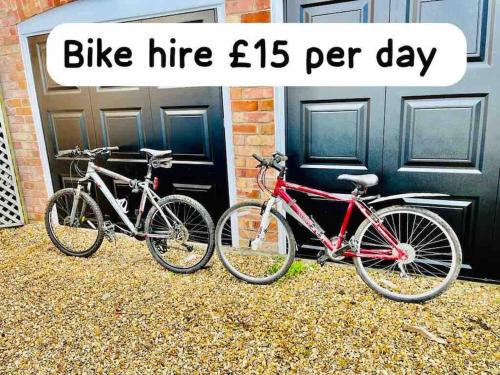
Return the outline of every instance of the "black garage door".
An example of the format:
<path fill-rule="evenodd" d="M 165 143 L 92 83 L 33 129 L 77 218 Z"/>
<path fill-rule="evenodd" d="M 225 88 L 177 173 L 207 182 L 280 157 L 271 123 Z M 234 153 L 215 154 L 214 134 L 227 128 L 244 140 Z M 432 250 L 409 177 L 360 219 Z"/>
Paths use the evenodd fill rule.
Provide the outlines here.
<path fill-rule="evenodd" d="M 172 169 L 159 169 L 154 172 L 160 179 L 160 195 L 175 193 L 186 194 L 199 200 L 211 213 L 215 221 L 228 205 L 228 194 L 222 98 L 221 89 L 216 87 L 188 88 L 132 87 L 63 87 L 54 82 L 47 73 L 45 62 L 45 46 L 47 35 L 31 37 L 29 43 L 35 81 L 54 187 L 57 189 L 73 185 L 76 179 L 70 175 L 69 160 L 55 160 L 54 155 L 61 149 L 74 148 L 77 144 L 81 147 L 121 146 L 120 153 L 113 153 L 113 158 L 104 163 L 105 167 L 134 178 L 144 178 L 146 167 L 144 156 L 138 152 L 141 147 L 173 150 L 175 163 Z M 138 22 L 215 22 L 214 10 L 203 11 L 144 20 Z M 108 179 L 108 186 L 113 186 L 118 197 L 128 196 L 130 189 Z M 129 196 L 129 204 L 137 207 L 138 194 Z M 104 208 L 105 213 L 110 213 L 110 208 L 99 194 L 98 199 Z"/>
<path fill-rule="evenodd" d="M 462 243 L 464 250 L 464 268 L 461 275 L 500 278 L 500 207 L 499 203 L 500 137 L 500 46 L 500 10 L 493 0 L 365 0 L 340 1 L 287 0 L 285 4 L 286 22 L 450 22 L 461 28 L 466 36 L 468 45 L 468 67 L 464 78 L 456 86 L 441 88 L 291 88 L 286 90 L 287 134 L 287 152 L 290 156 L 290 180 L 329 190 L 350 190 L 349 184 L 335 180 L 340 173 L 378 173 L 382 183 L 373 192 L 385 194 L 412 192 L 443 192 L 452 195 L 446 199 L 411 199 L 408 203 L 423 206 L 437 212 L 452 224 Z M 321 223 L 328 223 L 325 229 L 332 236 L 337 233 L 344 207 L 334 203 L 326 205 L 324 201 L 307 199 L 297 196 Z M 312 253 L 316 245 L 304 230 L 296 228 L 299 232 L 302 253 Z M 332 46 L 336 38 L 332 35 Z"/>

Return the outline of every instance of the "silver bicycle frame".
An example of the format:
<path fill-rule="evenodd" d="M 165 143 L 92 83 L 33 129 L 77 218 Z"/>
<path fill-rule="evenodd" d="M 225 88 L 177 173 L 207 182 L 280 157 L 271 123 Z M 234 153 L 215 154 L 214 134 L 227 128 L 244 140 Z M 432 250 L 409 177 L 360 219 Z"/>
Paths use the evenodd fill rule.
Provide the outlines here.
<path fill-rule="evenodd" d="M 132 235 L 136 235 L 140 233 L 138 229 L 140 224 L 140 220 L 144 212 L 145 203 L 147 198 L 155 208 L 156 207 L 169 228 L 173 228 L 171 222 L 157 203 L 160 198 L 149 186 L 151 178 L 152 167 L 148 165 L 148 171 L 145 180 L 138 182 L 122 175 L 96 165 L 89 160 L 85 177 L 78 180 L 78 185 L 74 199 L 70 217 L 71 222 L 73 224 L 78 204 L 83 183 L 89 180 L 94 181 L 98 189 L 100 190 L 127 227 Z M 131 221 L 126 214 L 124 209 L 110 191 L 99 175 L 99 173 L 125 183 L 132 189 L 137 182 L 138 188 L 142 190 L 142 194 L 139 207 L 139 211 L 135 225 Z M 164 207 L 171 218 L 178 223 L 183 224 L 168 207 Z M 167 236 L 152 234 L 147 236 L 162 238 Z"/>

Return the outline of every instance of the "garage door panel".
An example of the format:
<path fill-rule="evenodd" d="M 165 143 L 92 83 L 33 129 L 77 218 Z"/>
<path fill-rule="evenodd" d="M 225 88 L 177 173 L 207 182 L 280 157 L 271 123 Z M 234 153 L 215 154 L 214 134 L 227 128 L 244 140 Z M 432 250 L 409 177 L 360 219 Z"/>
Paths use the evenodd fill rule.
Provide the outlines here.
<path fill-rule="evenodd" d="M 217 218 L 228 204 L 227 199 L 227 178 L 225 173 L 226 163 L 225 147 L 218 147 L 224 144 L 225 137 L 223 124 L 222 93 L 219 87 L 194 89 L 190 88 L 152 88 L 150 92 L 155 146 L 162 149 L 172 149 L 174 158 L 174 163 L 172 169 L 163 169 L 156 172 L 161 179 L 162 188 L 164 192 L 184 194 L 200 201 Z"/>
<path fill-rule="evenodd" d="M 89 148 L 89 139 L 85 117 L 83 111 L 53 111 L 48 113 L 49 127 L 52 139 L 52 141 L 54 155 L 63 150 L 72 149 L 76 146 L 83 148 Z"/>
<path fill-rule="evenodd" d="M 302 22 L 308 23 L 317 22 L 340 23 L 369 22 L 369 20 L 373 18 L 373 9 L 371 0 L 354 0 L 346 2 L 333 4 L 310 6 L 305 6 L 301 7 L 301 16 Z"/>
<path fill-rule="evenodd" d="M 402 98 L 403 108 L 403 118 L 401 126 L 400 148 L 401 160 L 400 167 L 420 166 L 438 169 L 457 168 L 463 168 L 472 169 L 479 172 L 481 170 L 484 148 L 483 138 L 485 126 L 486 95 L 476 96 L 467 95 L 458 97 L 448 96 Z"/>
<path fill-rule="evenodd" d="M 172 150 L 175 160 L 198 160 L 212 162 L 213 159 L 210 136 L 211 131 L 208 120 L 208 108 L 173 108 L 162 108 L 162 132 L 163 148 Z"/>
<path fill-rule="evenodd" d="M 100 110 L 100 129 L 102 133 L 103 145 L 108 146 L 120 146 L 120 154 L 131 153 L 138 154 L 140 149 L 145 146 L 146 131 L 144 127 L 143 111 L 139 108 L 123 108 L 116 110 Z"/>
<path fill-rule="evenodd" d="M 131 161 L 144 159 L 139 150 L 144 147 L 149 147 L 148 140 L 153 138 L 153 132 L 152 127 L 148 88 L 97 87 L 91 87 L 90 94 L 93 116 L 96 127 L 96 139 L 98 144 L 104 146 L 119 146 L 121 151 L 113 153 L 112 158 L 109 162 L 122 161 Z M 139 168 L 141 174 L 143 168 Z"/>
<path fill-rule="evenodd" d="M 350 165 L 367 166 L 368 128 L 368 100 L 362 101 L 353 101 L 318 103 L 302 103 L 302 114 L 301 131 L 304 137 L 303 143 L 304 147 L 301 167 L 317 165 L 326 166 L 333 166 L 349 168 Z"/>
<path fill-rule="evenodd" d="M 42 87 L 45 94 L 60 94 L 76 92 L 80 92 L 80 88 L 73 86 L 62 86 L 55 82 L 49 74 L 47 69 L 46 62 L 46 39 L 44 38 L 38 41 L 34 46 L 36 52 L 35 56 L 39 73 L 41 78 Z"/>
<path fill-rule="evenodd" d="M 328 3 L 316 0 L 295 0 L 287 2 L 287 18 L 288 22 L 296 22 L 311 23 L 316 22 L 339 23 L 359 23 L 374 22 L 378 15 L 377 8 L 374 0 L 354 0 Z M 387 0 L 377 0 L 377 3 L 389 4 Z"/>
<path fill-rule="evenodd" d="M 486 46 L 490 30 L 490 26 L 488 22 L 488 14 L 489 0 L 462 0 L 458 5 L 456 0 L 407 0 L 406 22 L 432 23 L 441 22 L 451 23 L 459 27 L 464 32 L 467 42 L 468 61 L 484 61 L 486 52 Z M 459 5 L 459 11 L 456 10 Z"/>
<path fill-rule="evenodd" d="M 344 88 L 340 89 L 324 88 L 299 88 L 289 87 L 287 91 L 287 150 L 289 171 L 288 175 L 291 180 L 314 182 L 315 186 L 329 190 L 351 188 L 345 182 L 337 181 L 337 176 L 343 173 L 363 173 L 367 171 L 382 173 L 382 157 L 384 96 L 385 92 L 383 88 Z"/>
<path fill-rule="evenodd" d="M 192 12 L 173 15 L 159 17 L 149 18 L 138 21 L 144 23 L 211 23 L 216 22 L 216 13 L 214 9 L 208 9 L 208 10 Z"/>
<path fill-rule="evenodd" d="M 225 138 L 222 113 L 222 93 L 220 87 L 204 87 L 199 89 L 191 88 L 151 88 L 152 122 L 159 125 L 154 127 L 155 135 L 155 141 L 158 147 L 172 150 L 177 163 L 191 163 L 203 165 L 216 165 L 226 162 L 224 148 L 215 147 L 214 140 Z"/>
<path fill-rule="evenodd" d="M 173 193 L 178 194 L 188 195 L 198 200 L 206 201 L 207 200 L 213 200 L 217 198 L 216 193 L 216 186 L 211 184 L 207 184 L 185 183 L 175 182 L 171 185 L 173 185 Z"/>

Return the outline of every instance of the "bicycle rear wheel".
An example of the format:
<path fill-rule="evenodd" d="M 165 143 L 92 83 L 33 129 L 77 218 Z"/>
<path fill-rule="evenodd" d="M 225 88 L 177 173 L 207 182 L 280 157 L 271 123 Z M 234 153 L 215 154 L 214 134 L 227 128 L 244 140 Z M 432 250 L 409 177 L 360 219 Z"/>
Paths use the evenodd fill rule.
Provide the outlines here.
<path fill-rule="evenodd" d="M 181 195 L 170 195 L 158 201 L 159 210 L 154 206 L 150 209 L 145 222 L 145 231 L 147 235 L 147 244 L 150 251 L 156 261 L 165 268 L 175 273 L 192 273 L 205 266 L 212 257 L 214 249 L 214 223 L 208 211 L 197 201 L 189 197 Z"/>
<path fill-rule="evenodd" d="M 104 238 L 103 221 L 103 216 L 96 202 L 86 193 L 81 190 L 79 199 L 74 208 L 74 218 L 71 222 L 71 213 L 73 208 L 76 189 L 68 188 L 57 191 L 50 199 L 47 206 L 45 214 L 45 224 L 47 232 L 51 240 L 58 249 L 66 255 L 80 257 L 88 257 L 98 250 Z"/>
<path fill-rule="evenodd" d="M 240 279 L 253 284 L 269 284 L 277 280 L 287 272 L 294 259 L 296 244 L 292 230 L 284 217 L 274 208 L 270 211 L 269 223 L 265 231 L 265 238 L 256 246 L 251 244 L 255 239 L 262 220 L 262 205 L 255 202 L 243 202 L 228 209 L 219 220 L 216 230 L 216 241 L 218 254 L 223 264 L 230 273 Z"/>
<path fill-rule="evenodd" d="M 379 293 L 390 299 L 405 302 L 422 302 L 433 298 L 444 292 L 453 282 L 457 278 L 461 265 L 461 248 L 458 238 L 450 226 L 438 215 L 428 210 L 416 207 L 406 206 L 393 206 L 375 212 L 384 225 L 399 242 L 399 246 L 408 254 L 407 260 L 384 260 L 379 258 L 375 259 L 360 256 L 353 259 L 359 275 L 366 284 Z M 355 237 L 359 245 L 358 252 L 373 253 L 381 252 L 391 248 L 384 238 L 380 235 L 371 222 L 367 218 L 358 228 Z"/>

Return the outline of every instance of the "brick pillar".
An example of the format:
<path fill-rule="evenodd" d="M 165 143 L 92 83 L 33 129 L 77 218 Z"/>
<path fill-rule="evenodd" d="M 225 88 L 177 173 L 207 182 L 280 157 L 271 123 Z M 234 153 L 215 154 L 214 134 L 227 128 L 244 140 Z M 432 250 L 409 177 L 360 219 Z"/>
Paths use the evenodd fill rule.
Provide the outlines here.
<path fill-rule="evenodd" d="M 231 89 L 233 124 L 233 138 L 235 158 L 237 191 L 238 200 L 255 199 L 262 198 L 261 193 L 256 184 L 256 178 L 258 170 L 255 167 L 257 162 L 251 155 L 255 153 L 262 156 L 270 156 L 275 150 L 275 140 L 273 102 L 273 87 L 253 87 L 243 88 L 239 87 Z"/>
<path fill-rule="evenodd" d="M 254 153 L 264 156 L 270 156 L 275 150 L 274 104 L 273 87 L 233 87 L 231 91 L 234 151 L 235 157 L 237 195 L 238 201 L 253 199 L 259 199 L 264 197 L 256 185 L 255 180 L 258 171 L 255 167 L 257 162 L 250 156 Z M 270 6 L 270 0 L 227 0 L 226 5 L 226 22 L 247 23 L 257 22 L 266 23 L 271 21 Z"/>

